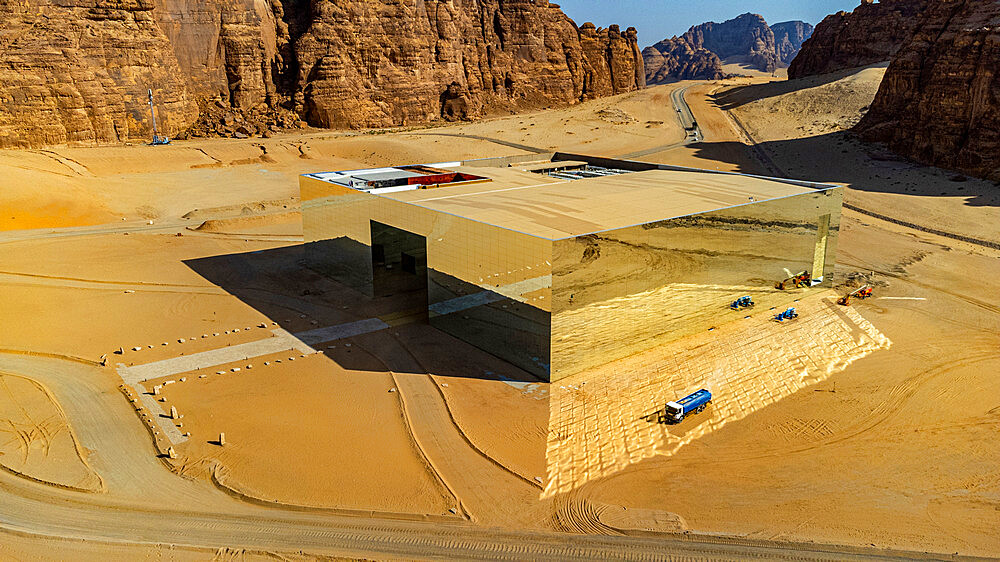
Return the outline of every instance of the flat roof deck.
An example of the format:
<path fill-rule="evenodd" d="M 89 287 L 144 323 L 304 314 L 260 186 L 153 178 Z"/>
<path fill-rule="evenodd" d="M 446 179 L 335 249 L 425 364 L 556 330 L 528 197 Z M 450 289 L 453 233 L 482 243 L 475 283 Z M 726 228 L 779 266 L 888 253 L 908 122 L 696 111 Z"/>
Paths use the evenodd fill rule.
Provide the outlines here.
<path fill-rule="evenodd" d="M 742 175 L 676 170 L 649 170 L 597 178 L 565 180 L 513 168 L 449 167 L 454 170 L 478 174 L 493 179 L 488 182 L 380 194 L 379 196 L 549 239 L 560 239 L 711 211 L 751 203 L 751 196 L 755 202 L 808 193 L 816 193 L 815 189 L 777 180 Z"/>

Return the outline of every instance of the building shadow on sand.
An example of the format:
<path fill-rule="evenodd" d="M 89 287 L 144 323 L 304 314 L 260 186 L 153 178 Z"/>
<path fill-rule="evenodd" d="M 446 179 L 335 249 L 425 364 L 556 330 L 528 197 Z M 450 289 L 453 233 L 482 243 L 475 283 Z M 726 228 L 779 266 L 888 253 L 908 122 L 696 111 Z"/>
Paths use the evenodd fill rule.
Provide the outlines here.
<path fill-rule="evenodd" d="M 367 296 L 307 266 L 306 246 L 297 244 L 284 247 L 184 260 L 186 266 L 277 324 L 274 328 L 281 328 L 321 351 L 344 369 L 359 371 L 386 370 L 402 373 L 431 373 L 437 376 L 482 379 L 497 379 L 496 368 L 481 368 L 482 364 L 503 364 L 502 379 L 532 383 L 540 381 L 537 377 L 513 365 L 509 365 L 479 349 L 427 324 L 426 307 L 414 307 L 413 295 L 402 293 L 376 297 Z M 436 361 L 434 354 L 421 353 L 418 359 L 407 346 L 408 341 L 448 351 L 448 360 Z"/>

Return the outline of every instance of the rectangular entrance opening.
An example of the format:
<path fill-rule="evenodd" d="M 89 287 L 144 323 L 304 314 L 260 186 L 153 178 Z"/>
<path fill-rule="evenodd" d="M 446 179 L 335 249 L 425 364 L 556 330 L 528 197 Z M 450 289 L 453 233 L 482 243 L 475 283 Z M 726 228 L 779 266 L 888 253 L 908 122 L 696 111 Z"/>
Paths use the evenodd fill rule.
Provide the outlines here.
<path fill-rule="evenodd" d="M 372 220 L 370 222 L 371 228 L 373 287 L 375 298 L 391 297 L 399 301 L 396 309 L 409 315 L 418 316 L 426 321 L 428 301 L 427 260 L 426 237 Z"/>

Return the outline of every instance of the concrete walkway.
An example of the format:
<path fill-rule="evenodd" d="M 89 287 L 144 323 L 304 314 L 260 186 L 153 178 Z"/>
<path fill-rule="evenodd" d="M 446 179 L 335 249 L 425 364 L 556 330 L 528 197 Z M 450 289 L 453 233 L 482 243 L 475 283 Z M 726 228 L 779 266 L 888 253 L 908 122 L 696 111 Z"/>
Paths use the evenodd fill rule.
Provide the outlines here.
<path fill-rule="evenodd" d="M 273 337 L 237 345 L 129 367 L 119 364 L 117 370 L 124 382 L 133 386 L 145 380 L 182 373 L 231 362 L 238 361 L 291 349 L 295 349 L 307 355 L 316 352 L 300 339 L 281 329 L 272 330 Z"/>

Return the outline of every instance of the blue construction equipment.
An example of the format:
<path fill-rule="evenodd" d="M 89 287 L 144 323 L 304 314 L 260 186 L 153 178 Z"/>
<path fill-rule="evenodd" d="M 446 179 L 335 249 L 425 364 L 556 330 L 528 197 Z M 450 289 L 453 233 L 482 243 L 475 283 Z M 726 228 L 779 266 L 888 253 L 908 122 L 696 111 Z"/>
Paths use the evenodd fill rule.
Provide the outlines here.
<path fill-rule="evenodd" d="M 712 395 L 710 391 L 706 389 L 701 389 L 677 401 L 666 402 L 664 420 L 667 423 L 678 423 L 683 420 L 685 416 L 691 413 L 699 413 L 704 410 L 707 405 L 711 403 Z"/>
<path fill-rule="evenodd" d="M 795 309 L 796 308 L 788 308 L 783 312 L 775 316 L 774 320 L 781 322 L 785 320 L 790 320 L 798 317 L 799 316 Z"/>
<path fill-rule="evenodd" d="M 755 305 L 750 296 L 743 296 L 732 302 L 730 306 L 731 310 L 740 310 L 746 308 L 750 308 Z"/>

